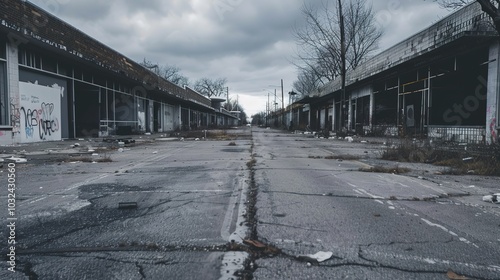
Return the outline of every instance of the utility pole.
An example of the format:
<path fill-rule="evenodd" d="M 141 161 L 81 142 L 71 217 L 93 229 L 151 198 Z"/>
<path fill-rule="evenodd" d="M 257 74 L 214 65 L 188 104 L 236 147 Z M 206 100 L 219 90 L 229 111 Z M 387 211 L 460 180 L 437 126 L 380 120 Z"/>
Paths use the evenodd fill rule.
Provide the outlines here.
<path fill-rule="evenodd" d="M 281 84 L 282 102 L 281 119 L 281 125 L 284 125 L 284 94 L 283 83 L 283 79 L 281 79 Z"/>
<path fill-rule="evenodd" d="M 343 130 L 345 125 L 344 123 L 345 99 L 346 67 L 346 55 L 345 36 L 345 32 L 344 19 L 341 0 L 338 0 L 339 20 L 340 28 L 341 52 L 340 56 L 341 60 L 341 91 L 340 114 L 340 125 Z"/>

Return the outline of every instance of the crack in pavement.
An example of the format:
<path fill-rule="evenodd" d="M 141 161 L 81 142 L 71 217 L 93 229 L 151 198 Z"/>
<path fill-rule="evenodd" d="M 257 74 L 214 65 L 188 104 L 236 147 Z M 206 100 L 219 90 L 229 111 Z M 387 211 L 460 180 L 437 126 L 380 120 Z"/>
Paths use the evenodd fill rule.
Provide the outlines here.
<path fill-rule="evenodd" d="M 296 226 L 283 224 L 277 223 L 273 223 L 261 221 L 258 221 L 259 224 L 269 225 L 273 225 L 286 227 L 300 229 L 311 231 L 320 232 L 329 232 L 326 230 L 322 230 L 310 228 Z"/>

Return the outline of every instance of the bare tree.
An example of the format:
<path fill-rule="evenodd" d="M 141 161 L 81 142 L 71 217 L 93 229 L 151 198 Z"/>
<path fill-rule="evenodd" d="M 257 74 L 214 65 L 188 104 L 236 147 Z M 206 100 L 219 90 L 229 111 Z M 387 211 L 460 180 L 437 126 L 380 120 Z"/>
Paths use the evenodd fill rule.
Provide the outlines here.
<path fill-rule="evenodd" d="M 226 93 L 226 82 L 227 82 L 226 78 L 220 78 L 212 80 L 213 79 L 205 78 L 200 78 L 202 79 L 197 80 L 194 85 L 194 89 L 200 93 L 205 95 L 210 98 L 211 97 L 217 97 L 221 96 Z"/>
<path fill-rule="evenodd" d="M 318 89 L 320 85 L 320 77 L 315 74 L 315 72 L 310 69 L 299 69 L 299 73 L 297 77 L 297 80 L 293 82 L 293 89 L 298 93 L 303 94 L 301 95 L 306 95 Z"/>
<path fill-rule="evenodd" d="M 347 3 L 345 9 L 342 9 L 342 0 L 333 5 L 331 1 L 322 1 L 317 8 L 309 3 L 304 3 L 302 10 L 305 20 L 304 28 L 296 28 L 295 35 L 299 50 L 297 66 L 302 70 L 312 72 L 313 76 L 318 76 L 321 85 L 343 75 L 342 66 L 344 61 L 346 72 L 355 68 L 369 56 L 378 46 L 378 42 L 383 33 L 377 28 L 371 6 L 367 4 L 367 0 L 352 0 Z M 342 33 L 344 33 L 345 60 L 342 57 Z"/>
<path fill-rule="evenodd" d="M 230 99 L 229 102 L 227 102 L 225 103 L 224 108 L 225 109 L 228 111 L 239 111 L 239 117 L 241 121 L 242 124 L 246 124 L 247 120 L 247 115 L 243 107 L 239 104 L 238 99 L 234 100 Z"/>
<path fill-rule="evenodd" d="M 181 73 L 181 69 L 179 67 L 172 65 L 161 65 L 155 64 L 149 61 L 144 58 L 143 62 L 139 63 L 143 66 L 147 68 L 153 72 L 157 75 L 175 84 L 180 86 L 189 85 L 189 79 Z"/>
<path fill-rule="evenodd" d="M 500 0 L 474 0 L 481 5 L 482 10 L 492 19 L 496 31 L 500 34 L 500 12 L 499 8 L 500 4 Z M 433 0 L 439 3 L 443 7 L 447 8 L 456 9 L 464 6 L 475 1 L 469 0 Z"/>

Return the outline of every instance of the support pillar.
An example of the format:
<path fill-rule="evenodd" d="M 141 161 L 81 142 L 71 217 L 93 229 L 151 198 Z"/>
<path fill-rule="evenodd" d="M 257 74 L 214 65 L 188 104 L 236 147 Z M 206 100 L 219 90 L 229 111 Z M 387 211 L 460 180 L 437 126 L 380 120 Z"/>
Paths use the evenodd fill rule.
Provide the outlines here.
<path fill-rule="evenodd" d="M 494 144 L 498 142 L 498 132 L 497 130 L 498 126 L 499 102 L 500 82 L 500 43 L 497 39 L 496 41 L 490 45 L 489 54 L 489 61 L 491 61 L 488 65 L 487 93 L 486 102 L 487 109 L 486 114 L 486 137 L 485 135 L 486 144 Z"/>
<path fill-rule="evenodd" d="M 13 42 L 6 43 L 7 49 L 7 89 L 10 106 L 4 106 L 9 108 L 9 112 L 10 116 L 9 118 L 12 129 L 12 142 L 7 144 L 21 143 L 21 122 L 20 99 L 19 78 L 18 49 L 18 45 Z"/>
<path fill-rule="evenodd" d="M 370 97 L 369 114 L 369 127 L 370 133 L 373 132 L 373 119 L 375 104 L 375 96 L 372 88 L 370 93 Z"/>

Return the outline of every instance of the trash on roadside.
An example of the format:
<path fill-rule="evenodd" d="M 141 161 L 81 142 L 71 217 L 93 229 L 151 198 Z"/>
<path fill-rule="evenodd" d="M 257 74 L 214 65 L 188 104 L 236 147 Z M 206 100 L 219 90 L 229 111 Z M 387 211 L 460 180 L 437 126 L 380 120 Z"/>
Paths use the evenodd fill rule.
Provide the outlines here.
<path fill-rule="evenodd" d="M 245 239 L 244 241 L 243 239 L 243 244 L 247 245 L 259 251 L 261 251 L 265 254 L 270 255 L 275 255 L 280 253 L 281 251 L 280 249 L 268 244 L 265 244 L 257 240 Z"/>
<path fill-rule="evenodd" d="M 349 142 L 350 143 L 351 143 L 355 140 L 351 137 L 345 137 L 345 140 Z"/>
<path fill-rule="evenodd" d="M 199 141 L 200 139 L 199 138 L 195 138 L 195 141 Z"/>
<path fill-rule="evenodd" d="M 137 202 L 119 202 L 118 207 L 118 209 L 136 209 L 138 207 Z"/>
<path fill-rule="evenodd" d="M 154 151 L 153 154 L 158 154 L 158 151 Z"/>
<path fill-rule="evenodd" d="M 78 143 L 76 143 L 72 146 L 75 147 L 79 147 L 81 145 Z"/>
<path fill-rule="evenodd" d="M 92 153 L 92 156 L 99 156 L 99 154 L 97 153 Z"/>
<path fill-rule="evenodd" d="M 125 150 L 123 148 L 119 148 L 118 151 L 119 152 L 123 152 Z"/>
<path fill-rule="evenodd" d="M 27 159 L 23 158 L 16 157 L 12 156 L 13 157 L 7 158 L 7 160 L 12 161 L 14 161 L 16 163 L 26 163 L 27 161 Z"/>
<path fill-rule="evenodd" d="M 315 254 L 304 255 L 300 255 L 299 254 L 298 259 L 307 261 L 312 262 L 316 262 L 318 263 L 323 262 L 332 258 L 333 254 L 333 252 L 328 252 L 320 251 Z"/>
<path fill-rule="evenodd" d="M 466 280 L 471 279 L 465 276 L 459 275 L 451 270 L 452 269 L 449 269 L 446 275 L 447 275 L 447 277 L 451 280 Z"/>
<path fill-rule="evenodd" d="M 464 161 L 468 161 L 473 160 L 473 157 L 468 157 L 461 159 Z"/>
<path fill-rule="evenodd" d="M 498 203 L 500 203 L 500 193 L 496 193 L 492 195 L 487 195 L 483 196 L 482 200 L 485 202 Z"/>

